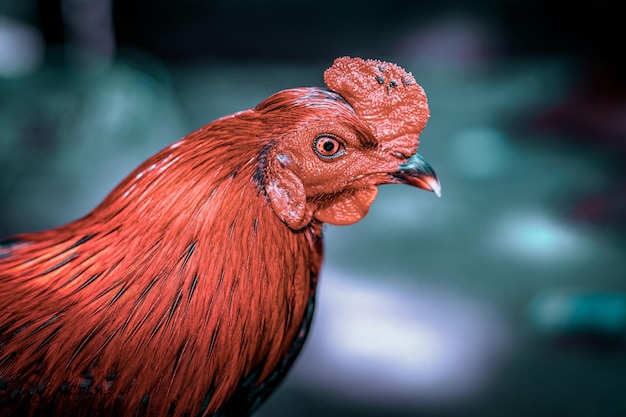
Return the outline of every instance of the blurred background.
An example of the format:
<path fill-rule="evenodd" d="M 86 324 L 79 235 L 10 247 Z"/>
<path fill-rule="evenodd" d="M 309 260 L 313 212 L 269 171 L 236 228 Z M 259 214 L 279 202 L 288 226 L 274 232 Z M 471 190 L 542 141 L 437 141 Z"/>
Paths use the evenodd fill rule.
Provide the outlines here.
<path fill-rule="evenodd" d="M 337 56 L 349 55 L 393 61 L 410 71 L 428 94 L 432 117 L 421 138 L 420 152 L 438 172 L 443 188 L 442 198 L 407 187 L 383 187 L 369 215 L 355 226 L 326 228 L 326 260 L 320 282 L 318 308 L 309 340 L 289 377 L 257 416 L 467 417 L 472 416 L 626 416 L 626 76 L 623 62 L 623 19 L 616 2 L 596 0 L 572 4 L 549 0 L 510 0 L 398 2 L 322 0 L 285 1 L 219 0 L 0 0 L 0 236 L 56 226 L 86 214 L 142 160 L 189 132 L 221 116 L 253 106 L 278 89 L 323 84 L 322 73 Z"/>

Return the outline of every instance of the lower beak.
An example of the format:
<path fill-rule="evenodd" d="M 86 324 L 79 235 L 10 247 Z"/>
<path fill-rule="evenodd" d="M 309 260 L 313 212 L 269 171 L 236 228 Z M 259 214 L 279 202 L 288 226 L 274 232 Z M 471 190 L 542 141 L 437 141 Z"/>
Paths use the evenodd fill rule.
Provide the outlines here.
<path fill-rule="evenodd" d="M 432 191 L 439 197 L 441 197 L 441 187 L 436 174 L 432 168 L 421 155 L 416 153 L 410 157 L 407 161 L 399 166 L 398 171 L 392 174 L 394 181 L 391 182 L 407 184 L 418 187 L 428 191 Z"/>

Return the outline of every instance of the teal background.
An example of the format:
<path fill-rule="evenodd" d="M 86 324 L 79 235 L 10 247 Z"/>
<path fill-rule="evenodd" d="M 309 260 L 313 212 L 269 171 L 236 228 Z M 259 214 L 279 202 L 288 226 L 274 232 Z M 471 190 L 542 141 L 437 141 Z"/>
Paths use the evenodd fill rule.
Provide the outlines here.
<path fill-rule="evenodd" d="M 592 2 L 565 6 L 555 1 L 334 2 L 170 1 L 68 1 L 0 0 L 0 236 L 52 227 L 85 215 L 140 162 L 180 137 L 221 116 L 252 107 L 272 93 L 285 88 L 323 85 L 322 74 L 337 56 L 349 55 L 389 60 L 411 71 L 428 95 L 432 116 L 421 138 L 420 152 L 440 175 L 443 198 L 404 186 L 383 186 L 367 218 L 349 227 L 326 226 L 326 259 L 320 280 L 319 303 L 311 336 L 289 377 L 257 415 L 287 416 L 586 417 L 626 415 L 626 345 L 626 179 L 626 90 L 616 2 Z"/>

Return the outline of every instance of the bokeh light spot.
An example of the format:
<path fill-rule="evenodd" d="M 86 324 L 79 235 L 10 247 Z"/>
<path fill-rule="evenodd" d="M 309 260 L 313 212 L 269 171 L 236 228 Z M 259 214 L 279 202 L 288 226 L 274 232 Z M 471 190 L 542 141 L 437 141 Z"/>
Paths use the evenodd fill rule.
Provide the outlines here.
<path fill-rule="evenodd" d="M 546 214 L 531 212 L 527 213 L 517 213 L 508 215 L 496 222 L 492 244 L 500 250 L 511 253 L 517 257 L 526 258 L 552 260 L 556 261 L 579 256 L 587 250 L 586 240 L 572 228 L 563 223 L 551 218 Z"/>
<path fill-rule="evenodd" d="M 486 387 L 496 372 L 497 366 L 510 345 L 510 334 L 503 322 L 490 308 L 477 300 L 468 298 L 441 288 L 398 285 L 398 280 L 389 286 L 363 278 L 352 278 L 336 271 L 325 271 L 319 290 L 319 304 L 313 332 L 306 348 L 294 371 L 295 378 L 302 383 L 361 401 L 382 404 L 446 404 L 450 401 L 461 401 Z"/>

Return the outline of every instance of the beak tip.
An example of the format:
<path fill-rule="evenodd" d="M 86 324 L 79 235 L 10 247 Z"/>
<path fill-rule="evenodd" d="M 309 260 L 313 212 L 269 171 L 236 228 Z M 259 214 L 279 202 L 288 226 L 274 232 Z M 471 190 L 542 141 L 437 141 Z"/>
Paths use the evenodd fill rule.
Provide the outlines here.
<path fill-rule="evenodd" d="M 437 183 L 437 187 L 432 189 L 434 190 L 433 191 L 438 198 L 441 198 L 442 194 L 441 193 L 441 188 L 439 184 L 440 183 Z"/>
<path fill-rule="evenodd" d="M 427 183 L 431 190 L 439 198 L 441 198 L 441 186 L 439 181 L 437 177 L 433 176 L 434 177 L 429 177 L 425 182 Z"/>
<path fill-rule="evenodd" d="M 417 182 L 417 186 L 428 191 L 432 192 L 439 198 L 441 198 L 441 186 L 439 181 L 436 176 L 429 176 L 425 177 L 422 177 L 420 181 Z"/>

